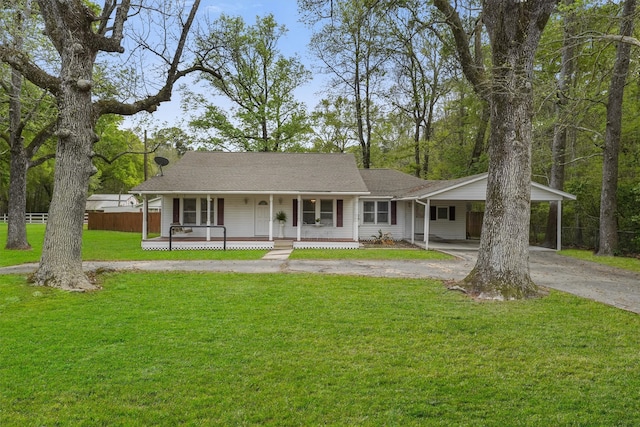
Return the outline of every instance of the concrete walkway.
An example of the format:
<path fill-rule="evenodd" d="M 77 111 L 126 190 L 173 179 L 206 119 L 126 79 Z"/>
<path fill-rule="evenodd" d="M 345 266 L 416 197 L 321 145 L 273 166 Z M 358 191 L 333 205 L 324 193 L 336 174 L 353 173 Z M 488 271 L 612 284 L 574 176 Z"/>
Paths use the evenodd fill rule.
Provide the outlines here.
<path fill-rule="evenodd" d="M 293 251 L 293 249 L 275 249 L 270 251 L 261 259 L 266 260 L 284 260 L 288 259 L 290 255 Z"/>
<path fill-rule="evenodd" d="M 473 250 L 448 250 L 456 259 L 448 260 L 288 260 L 289 250 L 272 251 L 271 257 L 253 261 L 134 261 L 84 262 L 84 267 L 88 272 L 100 269 L 155 271 L 196 271 L 252 273 L 312 273 L 407 278 L 431 278 L 457 281 L 465 277 L 471 270 L 475 264 L 477 252 Z M 538 285 L 570 293 L 640 314 L 640 273 L 632 272 L 559 255 L 553 251 L 531 251 L 530 256 L 530 268 L 532 278 Z M 37 268 L 37 264 L 25 264 L 0 268 L 0 274 L 30 274 Z"/>

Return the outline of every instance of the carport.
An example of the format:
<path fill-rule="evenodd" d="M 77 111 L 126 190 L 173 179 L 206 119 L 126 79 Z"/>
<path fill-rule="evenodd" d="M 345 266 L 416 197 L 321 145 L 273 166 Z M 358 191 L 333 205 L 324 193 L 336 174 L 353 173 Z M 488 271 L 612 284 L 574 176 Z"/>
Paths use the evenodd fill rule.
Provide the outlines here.
<path fill-rule="evenodd" d="M 422 187 L 413 190 L 397 200 L 412 201 L 412 210 L 410 228 L 411 243 L 417 244 L 415 237 L 417 225 L 416 206 L 420 205 L 424 206 L 425 215 L 418 219 L 423 221 L 424 238 L 420 245 L 427 249 L 434 249 L 433 244 L 429 240 L 444 242 L 465 242 L 466 236 L 466 221 L 451 221 L 451 214 L 455 215 L 455 205 L 460 206 L 461 203 L 486 202 L 487 178 L 487 173 L 448 181 L 432 181 Z M 557 221 L 557 235 L 556 250 L 561 250 L 562 210 L 562 201 L 567 200 L 576 200 L 576 196 L 532 181 L 531 186 L 531 202 L 542 202 L 557 203 L 558 210 Z M 465 246 L 469 248 L 474 241 L 470 241 Z"/>

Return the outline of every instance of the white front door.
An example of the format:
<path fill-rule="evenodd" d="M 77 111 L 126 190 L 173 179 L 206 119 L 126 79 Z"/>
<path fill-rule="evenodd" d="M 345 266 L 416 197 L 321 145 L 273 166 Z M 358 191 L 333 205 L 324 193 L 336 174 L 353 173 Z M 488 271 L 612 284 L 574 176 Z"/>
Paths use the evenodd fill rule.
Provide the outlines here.
<path fill-rule="evenodd" d="M 269 234 L 269 205 L 267 201 L 258 199 L 256 204 L 255 215 L 255 236 L 265 236 Z"/>

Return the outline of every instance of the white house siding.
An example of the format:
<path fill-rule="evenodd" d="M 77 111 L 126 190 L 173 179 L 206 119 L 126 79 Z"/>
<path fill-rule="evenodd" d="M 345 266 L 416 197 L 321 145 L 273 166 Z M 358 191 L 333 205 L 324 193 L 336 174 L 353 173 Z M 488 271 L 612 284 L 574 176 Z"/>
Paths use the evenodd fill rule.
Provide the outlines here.
<path fill-rule="evenodd" d="M 224 198 L 224 225 L 227 230 L 227 238 L 240 237 L 244 238 L 261 237 L 268 237 L 268 234 L 259 236 L 255 235 L 255 213 L 258 202 L 262 200 L 270 203 L 270 195 L 222 195 L 210 194 L 211 199 L 215 201 L 211 225 L 217 225 L 217 198 Z M 343 199 L 343 227 L 328 226 L 302 225 L 301 234 L 301 239 L 353 239 L 353 220 L 354 197 L 341 197 L 336 197 L 332 199 Z M 276 213 L 282 210 L 286 213 L 287 219 L 284 229 L 284 238 L 295 239 L 297 235 L 297 227 L 293 227 L 293 199 L 298 197 L 293 195 L 273 195 L 273 214 L 274 218 L 272 232 L 274 239 L 279 236 L 279 224 L 275 217 Z M 206 195 L 164 195 L 163 200 L 163 206 L 161 220 L 161 234 L 164 238 L 169 236 L 169 229 L 173 220 L 173 198 L 206 198 Z M 200 228 L 194 227 L 188 236 L 206 238 L 206 228 Z M 220 236 L 221 231 L 212 229 L 211 236 L 216 237 Z M 334 200 L 334 225 L 337 218 L 336 205 Z M 197 215 L 197 222 L 200 223 L 200 212 L 198 208 Z M 200 208 L 200 199 L 195 204 Z M 303 196 L 304 199 L 312 196 Z M 183 222 L 181 213 L 181 224 Z"/>
<path fill-rule="evenodd" d="M 161 221 L 161 233 L 160 233 L 162 237 L 169 237 L 169 228 L 172 222 L 173 213 L 172 210 L 172 204 L 173 196 L 162 196 Z"/>
<path fill-rule="evenodd" d="M 431 206 L 448 208 L 454 205 L 455 209 L 455 221 L 441 219 L 429 222 L 429 233 L 431 237 L 454 240 L 462 240 L 466 239 L 466 201 L 431 200 Z M 391 233 L 393 240 L 411 240 L 411 202 L 403 201 L 397 201 L 397 224 L 393 225 L 389 224 L 362 224 L 362 212 L 361 214 L 359 235 L 361 240 L 372 240 L 374 236 L 378 236 L 380 230 L 384 233 Z M 419 212 L 424 212 L 424 208 L 420 209 L 416 204 L 415 215 L 414 231 L 420 239 L 424 233 L 424 216 L 419 216 Z"/>
<path fill-rule="evenodd" d="M 486 197 L 486 179 L 480 179 L 480 180 L 442 193 L 434 195 L 429 198 L 432 200 L 453 200 L 476 201 L 484 201 Z"/>
<path fill-rule="evenodd" d="M 359 240 L 366 241 L 374 240 L 374 236 L 378 236 L 380 232 L 385 233 L 390 233 L 393 240 L 402 240 L 408 238 L 405 234 L 405 224 L 406 220 L 405 216 L 405 212 L 407 204 L 403 201 L 396 202 L 396 216 L 397 224 L 390 224 L 391 216 L 391 212 L 389 215 L 389 222 L 375 224 L 363 222 L 363 201 L 390 201 L 387 199 L 365 199 L 360 201 L 359 212 Z"/>
<path fill-rule="evenodd" d="M 343 200 L 343 227 L 335 227 L 337 219 L 336 203 L 334 202 L 334 226 L 327 225 L 318 227 L 312 224 L 301 224 L 301 239 L 353 239 L 354 209 L 354 202 L 355 198 L 351 196 L 333 197 L 336 200 Z M 292 227 L 292 222 L 288 220 L 285 233 L 285 237 L 292 238 L 296 238 L 297 228 Z M 332 197 L 314 196 L 313 198 L 328 199 Z M 306 199 L 311 198 L 311 196 L 303 196 L 302 199 Z"/>
<path fill-rule="evenodd" d="M 466 202 L 461 201 L 431 200 L 431 207 L 448 207 L 455 206 L 455 220 L 443 219 L 429 220 L 429 232 L 430 238 L 437 237 L 437 238 L 455 240 L 462 240 L 466 239 Z"/>
<path fill-rule="evenodd" d="M 211 225 L 217 225 L 217 198 L 224 198 L 224 225 L 227 229 L 227 237 L 253 237 L 254 221 L 254 202 L 252 197 L 247 197 L 247 205 L 244 196 L 229 196 L 227 195 L 221 196 L 213 194 L 210 196 L 213 201 L 213 210 L 211 220 Z M 184 224 L 182 215 L 183 203 L 183 198 L 196 198 L 196 220 L 198 225 L 201 225 L 200 199 L 206 199 L 207 195 L 165 195 L 163 198 L 163 207 L 161 217 L 161 236 L 165 237 L 169 237 L 169 229 L 173 222 L 173 198 L 179 198 L 181 208 L 180 223 L 187 227 L 192 224 Z M 189 237 L 206 237 L 206 228 L 202 227 L 193 227 L 189 233 Z M 211 237 L 221 237 L 222 233 L 219 229 L 211 229 Z M 201 223 L 206 226 L 206 221 Z"/>
<path fill-rule="evenodd" d="M 564 199 L 561 195 L 557 195 L 543 189 L 538 188 L 532 185 L 531 194 L 531 201 L 549 201 L 551 200 L 560 201 Z"/>
<path fill-rule="evenodd" d="M 487 180 L 486 178 L 475 182 L 438 194 L 434 195 L 429 198 L 432 200 L 456 200 L 479 201 L 485 201 Z M 531 201 L 538 201 L 563 200 L 563 195 L 555 194 L 545 189 L 536 187 L 535 185 L 532 185 L 531 192 Z"/>

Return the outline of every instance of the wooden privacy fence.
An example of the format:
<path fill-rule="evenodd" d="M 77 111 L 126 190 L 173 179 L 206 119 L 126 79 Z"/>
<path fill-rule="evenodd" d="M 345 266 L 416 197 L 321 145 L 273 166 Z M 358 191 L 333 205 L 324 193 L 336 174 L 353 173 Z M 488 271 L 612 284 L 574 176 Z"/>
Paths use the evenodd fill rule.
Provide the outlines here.
<path fill-rule="evenodd" d="M 481 234 L 482 228 L 483 216 L 484 212 L 467 212 L 467 224 L 466 228 L 467 232 L 467 236 L 471 238 L 479 238 Z"/>
<path fill-rule="evenodd" d="M 112 213 L 96 212 L 89 212 L 88 225 L 88 230 L 104 230 L 130 232 L 142 232 L 142 226 L 143 212 L 116 212 Z M 150 212 L 148 215 L 148 233 L 160 233 L 160 212 Z"/>

